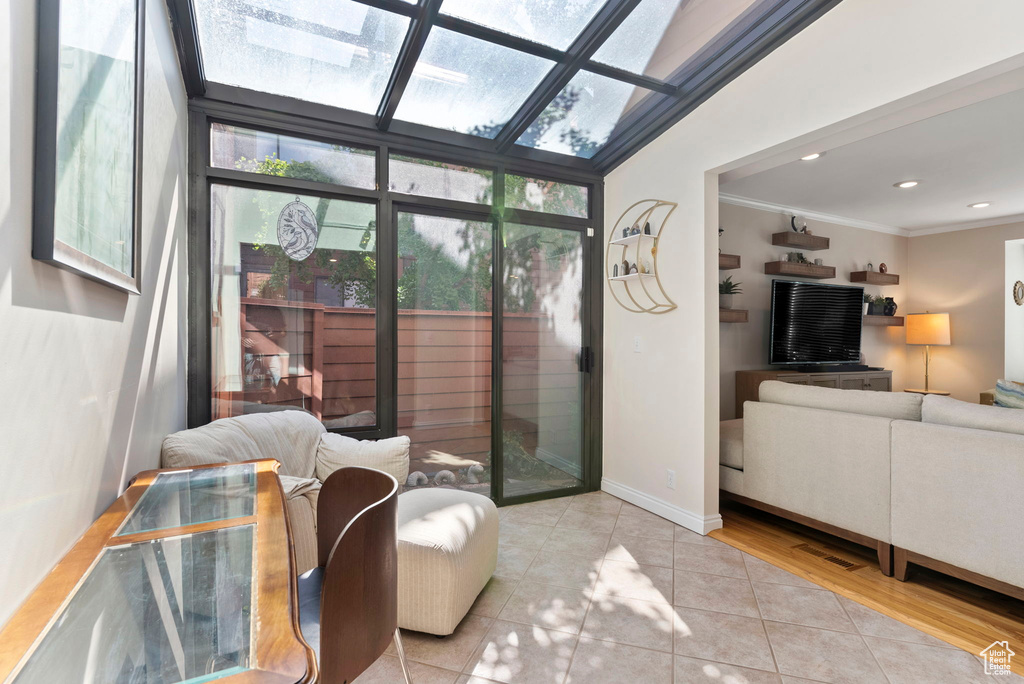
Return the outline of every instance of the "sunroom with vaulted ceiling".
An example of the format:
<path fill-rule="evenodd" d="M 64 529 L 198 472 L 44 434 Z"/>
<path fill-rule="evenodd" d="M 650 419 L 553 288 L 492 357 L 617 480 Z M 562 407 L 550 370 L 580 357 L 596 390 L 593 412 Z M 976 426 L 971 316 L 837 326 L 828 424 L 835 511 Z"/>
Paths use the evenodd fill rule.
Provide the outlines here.
<path fill-rule="evenodd" d="M 274 407 L 295 406 L 309 410 L 331 430 L 362 439 L 406 435 L 412 440 L 410 486 L 447 485 L 481 492 L 504 504 L 599 489 L 601 472 L 602 243 L 592 238 L 603 230 L 602 177 L 771 50 L 837 3 L 829 0 L 168 0 L 184 81 L 190 100 L 189 354 L 188 417 L 190 426 Z"/>

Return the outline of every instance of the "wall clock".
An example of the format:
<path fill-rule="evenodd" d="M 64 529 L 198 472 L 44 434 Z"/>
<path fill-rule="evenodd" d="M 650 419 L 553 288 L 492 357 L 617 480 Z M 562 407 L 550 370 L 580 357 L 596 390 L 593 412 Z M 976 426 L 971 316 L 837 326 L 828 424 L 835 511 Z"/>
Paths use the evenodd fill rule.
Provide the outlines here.
<path fill-rule="evenodd" d="M 1024 305 L 1024 282 L 1018 280 L 1013 287 L 1013 295 L 1015 303 L 1020 306 Z"/>
<path fill-rule="evenodd" d="M 291 202 L 284 207 L 280 213 L 277 226 L 277 233 L 279 244 L 289 258 L 296 261 L 303 261 L 312 254 L 317 244 L 319 233 L 316 217 L 312 209 L 297 197 L 295 201 Z"/>

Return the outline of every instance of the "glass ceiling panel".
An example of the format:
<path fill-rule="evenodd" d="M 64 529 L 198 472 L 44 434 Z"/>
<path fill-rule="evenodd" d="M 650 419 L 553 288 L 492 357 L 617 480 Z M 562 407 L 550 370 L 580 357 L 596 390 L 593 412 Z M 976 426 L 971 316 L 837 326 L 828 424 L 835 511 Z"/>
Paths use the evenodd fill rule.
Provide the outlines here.
<path fill-rule="evenodd" d="M 764 0 L 643 0 L 593 56 L 593 60 L 604 64 L 651 77 L 665 80 L 689 59 L 721 33 L 741 14 L 751 6 Z"/>
<path fill-rule="evenodd" d="M 495 136 L 535 88 L 554 63 L 550 61 L 443 29 L 434 27 L 431 31 L 412 76 L 396 110 L 395 119 L 491 138 Z"/>
<path fill-rule="evenodd" d="M 409 19 L 350 0 L 194 0 L 201 49 L 206 78 L 212 81 L 368 113 L 376 112 L 409 25 Z"/>
<path fill-rule="evenodd" d="M 650 92 L 646 89 L 589 72 L 581 70 L 554 99 L 516 142 L 520 145 L 587 158 L 592 157 L 611 137 L 618 123 Z"/>
<path fill-rule="evenodd" d="M 487 27 L 563 50 L 567 48 L 604 4 L 606 0 L 444 0 L 441 9 L 442 13 L 467 20 Z"/>

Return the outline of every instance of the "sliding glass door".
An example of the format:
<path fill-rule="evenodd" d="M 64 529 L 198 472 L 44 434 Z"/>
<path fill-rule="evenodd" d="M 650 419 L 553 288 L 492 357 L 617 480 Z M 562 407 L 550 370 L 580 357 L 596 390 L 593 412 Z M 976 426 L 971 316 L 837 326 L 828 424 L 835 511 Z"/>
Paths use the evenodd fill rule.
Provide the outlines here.
<path fill-rule="evenodd" d="M 192 197 L 205 212 L 196 219 L 189 257 L 195 274 L 190 281 L 190 426 L 201 425 L 213 419 L 286 409 L 306 409 L 332 431 L 367 440 L 406 435 L 411 443 L 409 487 L 452 487 L 487 494 L 500 503 L 515 503 L 595 488 L 599 480 L 599 381 L 591 376 L 591 341 L 600 307 L 590 235 L 596 222 L 594 186 L 514 175 L 499 165 L 468 165 L 399 154 L 383 146 L 359 147 L 206 120 L 210 143 Z"/>
<path fill-rule="evenodd" d="M 579 231 L 506 222 L 503 227 L 503 299 L 501 329 L 501 406 L 503 498 L 528 496 L 581 487 L 584 482 L 584 386 L 588 360 L 584 342 L 584 273 L 583 234 Z"/>
<path fill-rule="evenodd" d="M 490 220 L 477 220 L 404 211 L 396 211 L 398 305 L 397 394 L 398 432 L 411 438 L 409 486 L 452 486 L 491 495 L 492 382 L 493 224 Z"/>

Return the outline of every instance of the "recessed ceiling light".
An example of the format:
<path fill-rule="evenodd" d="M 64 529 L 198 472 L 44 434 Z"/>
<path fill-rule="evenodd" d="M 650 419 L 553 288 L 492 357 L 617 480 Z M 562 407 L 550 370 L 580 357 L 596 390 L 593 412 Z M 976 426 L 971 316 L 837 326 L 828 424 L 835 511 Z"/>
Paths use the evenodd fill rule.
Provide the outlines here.
<path fill-rule="evenodd" d="M 920 181 L 912 180 L 906 180 L 894 184 L 894 187 L 905 189 L 912 188 L 918 185 Z"/>
<path fill-rule="evenodd" d="M 803 161 L 810 161 L 815 160 L 821 157 L 825 153 L 813 153 L 799 158 Z"/>
<path fill-rule="evenodd" d="M 973 208 L 978 209 L 989 207 L 991 204 L 991 202 L 981 202 L 975 203 L 968 205 L 969 208 Z"/>

